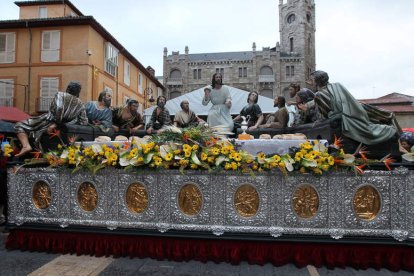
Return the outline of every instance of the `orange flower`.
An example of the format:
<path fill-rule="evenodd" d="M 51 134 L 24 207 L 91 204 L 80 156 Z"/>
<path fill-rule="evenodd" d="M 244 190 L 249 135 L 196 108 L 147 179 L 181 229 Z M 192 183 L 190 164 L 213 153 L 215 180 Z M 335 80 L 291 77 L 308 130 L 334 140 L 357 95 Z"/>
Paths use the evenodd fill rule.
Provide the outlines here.
<path fill-rule="evenodd" d="M 78 136 L 77 135 L 73 135 L 73 136 L 68 137 L 68 140 L 70 144 L 72 144 L 77 140 Z"/>
<path fill-rule="evenodd" d="M 358 166 L 353 167 L 355 168 L 356 173 L 361 174 L 365 173 L 364 172 L 363 169 L 366 165 L 367 164 L 362 164 Z"/>
<path fill-rule="evenodd" d="M 39 150 L 37 151 L 31 152 L 35 158 L 35 159 L 39 159 L 42 154 L 43 153 Z"/>
<path fill-rule="evenodd" d="M 343 146 L 342 142 L 342 138 L 339 137 L 339 139 L 335 134 L 334 136 L 334 144 L 333 142 L 334 147 L 338 149 L 342 147 Z"/>
<path fill-rule="evenodd" d="M 60 137 L 60 131 L 56 128 L 55 127 L 49 135 L 50 135 L 50 138 L 56 137 Z"/>
<path fill-rule="evenodd" d="M 124 150 L 128 150 L 130 147 L 131 143 L 128 141 L 126 141 L 123 143 L 124 147 L 123 146 Z"/>
<path fill-rule="evenodd" d="M 182 136 L 182 140 L 185 141 L 187 141 L 189 137 L 189 134 L 188 133 L 184 133 Z"/>
<path fill-rule="evenodd" d="M 387 156 L 382 159 L 381 160 L 389 171 L 391 171 L 391 167 L 388 165 L 395 162 L 395 160 L 390 157 L 389 156 L 388 154 Z"/>

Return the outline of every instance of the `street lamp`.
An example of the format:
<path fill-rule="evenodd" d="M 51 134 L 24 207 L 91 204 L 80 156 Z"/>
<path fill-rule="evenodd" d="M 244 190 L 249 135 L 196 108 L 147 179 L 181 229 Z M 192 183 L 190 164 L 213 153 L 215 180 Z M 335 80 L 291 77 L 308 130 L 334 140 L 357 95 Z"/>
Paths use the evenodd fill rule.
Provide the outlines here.
<path fill-rule="evenodd" d="M 150 103 L 148 106 L 148 102 L 151 103 L 153 103 L 155 100 L 153 96 L 153 92 L 152 88 L 148 87 L 144 90 L 144 110 L 150 106 L 152 105 Z"/>

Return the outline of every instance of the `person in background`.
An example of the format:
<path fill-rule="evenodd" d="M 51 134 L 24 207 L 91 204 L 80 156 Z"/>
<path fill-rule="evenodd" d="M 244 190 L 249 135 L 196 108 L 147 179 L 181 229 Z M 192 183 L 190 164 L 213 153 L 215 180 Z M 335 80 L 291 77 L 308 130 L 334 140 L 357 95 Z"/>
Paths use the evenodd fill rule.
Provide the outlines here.
<path fill-rule="evenodd" d="M 248 130 L 253 130 L 259 127 L 262 123 L 264 119 L 260 106 L 257 104 L 259 95 L 257 91 L 251 91 L 248 96 L 247 101 L 248 105 L 244 106 L 239 115 L 238 115 L 232 120 L 235 122 L 241 122 L 242 120 L 241 116 L 243 116 L 247 118 L 248 128 Z"/>
<path fill-rule="evenodd" d="M 55 95 L 48 112 L 39 116 L 30 118 L 16 123 L 15 130 L 22 147 L 21 151 L 16 156 L 18 157 L 23 156 L 32 151 L 32 147 L 29 141 L 29 137 L 34 139 L 35 146 L 40 148 L 40 144 L 39 141 L 44 132 L 51 134 L 61 125 L 67 123 L 85 125 L 88 123 L 84 106 L 79 97 L 81 86 L 79 82 L 71 81 L 67 87 L 66 92 L 57 92 Z"/>
<path fill-rule="evenodd" d="M 126 130 L 132 135 L 136 133 L 139 129 L 143 129 L 144 127 L 143 121 L 141 116 L 138 110 L 138 100 L 129 99 L 126 106 L 122 107 L 117 107 L 112 110 L 112 127 L 116 133 L 121 130 Z"/>
<path fill-rule="evenodd" d="M 201 124 L 205 124 L 205 121 L 200 118 L 189 108 L 189 104 L 188 100 L 183 100 L 180 104 L 181 110 L 176 113 L 174 119 L 174 125 L 177 127 L 183 128 L 200 125 Z"/>
<path fill-rule="evenodd" d="M 104 132 L 108 132 L 112 126 L 112 110 L 110 109 L 112 96 L 112 93 L 108 91 L 102 91 L 98 97 L 98 101 L 90 101 L 85 104 L 85 108 L 89 123 L 100 128 Z"/>
<path fill-rule="evenodd" d="M 202 104 L 207 105 L 210 101 L 213 105 L 209 111 L 208 115 L 207 120 L 209 127 L 221 126 L 229 129 L 227 130 L 232 132 L 234 125 L 233 120 L 230 114 L 231 102 L 231 97 L 230 92 L 228 87 L 222 83 L 222 75 L 219 73 L 215 73 L 212 77 L 212 82 L 211 86 L 207 86 L 204 90 L 205 95 L 202 100 Z"/>
<path fill-rule="evenodd" d="M 167 99 L 163 96 L 159 96 L 157 99 L 157 106 L 153 111 L 148 127 L 146 131 L 149 134 L 158 134 L 163 132 L 166 128 L 166 127 L 171 125 L 172 124 L 169 111 L 165 108 L 166 100 Z"/>
<path fill-rule="evenodd" d="M 287 127 L 289 116 L 286 107 L 286 102 L 284 97 L 282 96 L 277 96 L 275 99 L 275 105 L 277 105 L 278 109 L 275 113 L 268 116 L 266 123 L 259 126 L 259 128 L 283 128 Z"/>

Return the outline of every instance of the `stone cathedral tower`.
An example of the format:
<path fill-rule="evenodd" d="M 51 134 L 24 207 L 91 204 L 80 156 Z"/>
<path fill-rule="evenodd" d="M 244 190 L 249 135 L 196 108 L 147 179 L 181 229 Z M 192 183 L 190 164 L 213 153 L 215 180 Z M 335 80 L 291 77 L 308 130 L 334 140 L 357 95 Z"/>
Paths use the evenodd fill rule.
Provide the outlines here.
<path fill-rule="evenodd" d="M 305 80 L 309 79 L 309 74 L 315 70 L 315 7 L 314 0 L 279 0 L 279 20 L 280 42 L 281 62 L 289 66 L 289 62 L 283 62 L 283 57 L 288 55 L 301 57 L 301 62 L 303 62 L 303 66 L 297 66 L 297 74 L 302 74 Z"/>
<path fill-rule="evenodd" d="M 272 98 L 278 95 L 283 95 L 289 100 L 288 87 L 291 82 L 299 83 L 301 87 L 305 87 L 310 74 L 315 68 L 315 7 L 314 0 L 279 0 L 278 6 L 279 12 L 279 40 L 274 47 L 264 47 L 260 50 L 256 48 L 256 43 L 253 42 L 251 51 L 235 52 L 203 53 L 191 53 L 186 45 L 183 53 L 174 50 L 170 56 L 166 47 L 164 48 L 163 63 L 163 83 L 167 90 L 166 95 L 169 100 L 202 87 L 210 83 L 212 75 L 217 72 L 221 72 L 225 84 L 247 91 L 257 90 L 262 96 Z"/>

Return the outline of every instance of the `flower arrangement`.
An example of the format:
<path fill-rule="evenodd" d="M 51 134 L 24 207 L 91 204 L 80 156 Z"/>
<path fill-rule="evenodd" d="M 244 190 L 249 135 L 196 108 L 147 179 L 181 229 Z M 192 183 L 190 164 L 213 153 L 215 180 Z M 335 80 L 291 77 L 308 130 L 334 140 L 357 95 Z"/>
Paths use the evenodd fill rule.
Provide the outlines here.
<path fill-rule="evenodd" d="M 254 174 L 256 172 L 270 171 L 277 169 L 286 175 L 290 172 L 311 173 L 318 175 L 338 167 L 345 167 L 353 169 L 357 174 L 362 174 L 364 167 L 375 162 L 383 162 L 387 168 L 391 169 L 389 165 L 394 161 L 387 156 L 380 160 L 370 160 L 366 158 L 367 151 L 361 146 L 352 154 L 346 154 L 341 147 L 341 139 L 336 138 L 333 144 L 327 146 L 316 140 L 312 141 L 306 141 L 297 147 L 291 148 L 289 154 L 277 155 L 278 154 L 268 155 L 262 152 L 253 155 L 245 151 L 240 150 L 229 140 L 219 140 L 211 134 L 199 129 L 190 129 L 186 132 L 182 132 L 180 137 L 168 142 L 154 141 L 160 137 L 142 142 L 117 142 L 106 144 L 94 144 L 86 147 L 81 143 L 75 143 L 76 137 L 69 138 L 69 144 L 65 146 L 62 140 L 57 149 L 43 154 L 43 160 L 52 167 L 68 166 L 75 172 L 83 168 L 95 173 L 99 170 L 108 167 L 124 168 L 128 170 L 140 168 L 149 169 L 179 169 L 182 173 L 186 170 L 206 170 L 210 172 L 223 170 Z M 12 148 L 4 145 L 3 155 L 11 154 Z M 41 152 L 35 152 L 35 160 L 40 159 Z M 31 162 L 36 165 L 43 162 Z"/>

